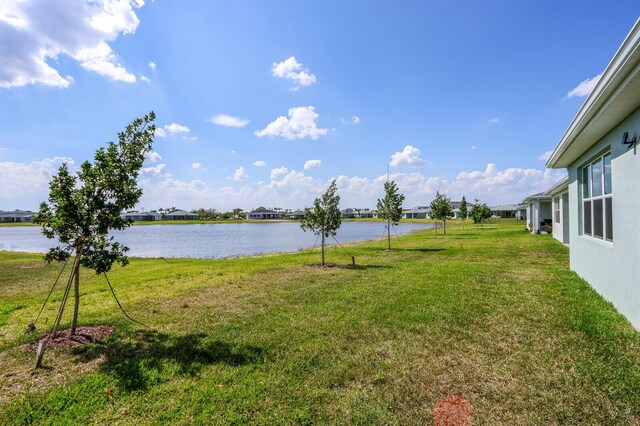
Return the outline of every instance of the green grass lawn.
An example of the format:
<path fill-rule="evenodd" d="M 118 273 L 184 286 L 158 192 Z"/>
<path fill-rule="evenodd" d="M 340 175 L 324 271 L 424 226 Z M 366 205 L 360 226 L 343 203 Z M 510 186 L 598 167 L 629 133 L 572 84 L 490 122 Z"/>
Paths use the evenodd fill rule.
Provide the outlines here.
<path fill-rule="evenodd" d="M 0 252 L 0 424 L 113 424 L 432 424 L 433 406 L 446 395 L 459 394 L 472 403 L 475 424 L 640 424 L 640 334 L 568 267 L 568 249 L 549 236 L 533 236 L 524 231 L 524 223 L 507 222 L 478 227 L 451 227 L 446 238 L 433 239 L 433 232 L 423 231 L 394 240 L 391 253 L 378 242 L 346 247 L 356 258 L 356 267 L 341 249 L 331 250 L 328 260 L 337 266 L 324 269 L 317 267 L 319 252 L 221 260 L 133 259 L 128 267 L 111 271 L 110 278 L 126 310 L 150 328 L 129 323 L 118 309 L 104 280 L 83 270 L 80 319 L 82 324 L 114 324 L 117 331 L 109 339 L 78 349 L 47 350 L 43 369 L 33 372 L 34 355 L 19 346 L 36 338 L 20 334 L 37 313 L 60 266 L 43 264 L 39 255 Z M 40 332 L 51 325 L 58 304 L 49 304 L 38 324 Z M 53 302 L 60 302 L 62 288 L 56 289 Z"/>

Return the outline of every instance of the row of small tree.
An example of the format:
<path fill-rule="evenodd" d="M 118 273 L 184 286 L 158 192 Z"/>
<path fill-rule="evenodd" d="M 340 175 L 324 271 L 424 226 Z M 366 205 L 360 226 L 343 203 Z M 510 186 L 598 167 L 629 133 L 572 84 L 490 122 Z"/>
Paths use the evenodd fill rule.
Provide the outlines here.
<path fill-rule="evenodd" d="M 334 179 L 325 193 L 320 197 L 315 199 L 313 205 L 304 209 L 304 216 L 300 224 L 301 228 L 305 231 L 309 230 L 321 238 L 321 265 L 325 266 L 325 251 L 327 238 L 335 236 L 341 224 L 341 212 L 339 208 L 340 197 L 337 193 L 337 185 Z M 389 181 L 384 184 L 385 197 L 378 199 L 377 205 L 379 217 L 387 220 L 387 229 L 388 249 L 391 250 L 391 239 L 390 228 L 391 224 L 400 221 L 402 214 L 402 203 L 404 202 L 405 196 L 399 193 L 397 185 L 394 181 Z"/>
<path fill-rule="evenodd" d="M 446 221 L 452 219 L 454 215 L 453 207 L 450 198 L 438 191 L 435 196 L 430 205 L 430 218 L 436 220 L 436 227 L 433 238 L 437 238 L 437 221 L 443 222 L 443 235 L 446 235 Z M 481 204 L 477 198 L 469 211 L 465 197 L 463 195 L 459 208 L 459 216 L 462 220 L 462 226 L 464 230 L 465 220 L 469 217 L 473 219 L 474 224 L 481 224 L 492 216 L 492 210 L 484 203 Z"/>

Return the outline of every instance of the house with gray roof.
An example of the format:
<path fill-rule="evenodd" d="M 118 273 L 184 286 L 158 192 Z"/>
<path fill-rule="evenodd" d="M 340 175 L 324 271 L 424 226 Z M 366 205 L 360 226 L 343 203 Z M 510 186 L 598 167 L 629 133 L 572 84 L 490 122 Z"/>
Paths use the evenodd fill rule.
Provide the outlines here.
<path fill-rule="evenodd" d="M 17 210 L 12 211 L 0 211 L 0 223 L 23 223 L 32 221 L 32 217 L 35 213 L 31 211 Z"/>

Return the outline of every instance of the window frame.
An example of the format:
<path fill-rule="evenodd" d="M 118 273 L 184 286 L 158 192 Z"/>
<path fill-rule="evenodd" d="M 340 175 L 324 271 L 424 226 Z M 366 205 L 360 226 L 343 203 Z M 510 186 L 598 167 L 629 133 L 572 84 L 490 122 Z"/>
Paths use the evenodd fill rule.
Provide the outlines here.
<path fill-rule="evenodd" d="M 580 168 L 582 201 L 580 210 L 582 217 L 582 235 L 591 238 L 609 243 L 613 243 L 614 237 L 612 212 L 613 212 L 613 191 L 611 179 L 611 152 L 607 151 L 595 157 Z M 594 196 L 594 189 L 600 194 Z M 595 174 L 600 179 L 593 179 Z M 602 235 L 595 235 L 599 232 Z M 596 173 L 593 172 L 595 167 Z"/>

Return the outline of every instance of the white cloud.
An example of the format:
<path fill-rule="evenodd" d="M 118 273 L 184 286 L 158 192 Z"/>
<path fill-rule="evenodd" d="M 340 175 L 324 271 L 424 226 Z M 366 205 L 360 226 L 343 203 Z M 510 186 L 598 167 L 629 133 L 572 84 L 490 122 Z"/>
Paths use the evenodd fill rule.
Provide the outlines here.
<path fill-rule="evenodd" d="M 265 137 L 263 136 L 273 137 L 277 136 L 284 137 L 288 139 L 301 139 L 308 137 L 315 140 L 322 136 L 327 134 L 327 129 L 320 128 L 316 125 L 319 114 L 315 112 L 315 107 L 311 106 L 306 107 L 296 107 L 288 109 L 288 117 L 281 116 L 269 124 L 262 130 L 255 131 L 254 134 L 259 137 Z"/>
<path fill-rule="evenodd" d="M 140 22 L 134 10 L 143 6 L 143 1 L 114 0 L 88 1 L 81 2 L 69 0 L 43 1 L 3 0 L 0 6 L 0 64 L 0 87 L 8 88 L 36 84 L 66 88 L 74 80 L 68 76 L 63 78 L 49 63 L 64 55 L 76 61 L 86 70 L 95 72 L 112 80 L 130 83 L 136 82 L 136 77 L 123 66 L 109 44 L 114 41 L 122 34 L 133 34 Z"/>
<path fill-rule="evenodd" d="M 141 177 L 150 176 L 165 176 L 165 174 L 166 164 L 162 163 L 155 166 L 151 166 L 142 168 L 140 171 L 140 175 Z"/>
<path fill-rule="evenodd" d="M 352 124 L 360 124 L 361 121 L 359 117 L 357 116 L 352 116 L 351 119 Z"/>
<path fill-rule="evenodd" d="M 149 84 L 151 84 L 151 80 L 147 77 L 145 75 L 141 75 L 140 78 L 143 81 Z"/>
<path fill-rule="evenodd" d="M 500 122 L 500 118 L 499 117 L 495 117 L 488 120 L 489 125 L 490 124 L 496 124 Z"/>
<path fill-rule="evenodd" d="M 471 150 L 475 150 L 478 148 L 474 145 L 472 145 L 471 148 Z"/>
<path fill-rule="evenodd" d="M 171 123 L 162 127 L 158 127 L 155 132 L 155 136 L 164 138 L 170 135 L 187 134 L 190 132 L 190 128 L 184 125 L 179 124 L 175 123 Z M 185 136 L 184 139 L 194 140 L 198 138 L 194 136 L 190 138 Z"/>
<path fill-rule="evenodd" d="M 427 160 L 421 159 L 420 156 L 421 151 L 417 148 L 407 144 L 402 152 L 397 152 L 392 155 L 391 158 L 390 166 L 395 168 L 398 167 L 417 167 L 431 164 Z"/>
<path fill-rule="evenodd" d="M 180 124 L 174 123 L 172 123 L 164 126 L 164 129 L 170 133 L 174 134 L 183 133 L 189 133 L 190 131 L 189 127 Z"/>
<path fill-rule="evenodd" d="M 236 169 L 232 178 L 233 180 L 238 181 L 243 181 L 249 178 L 249 176 L 245 168 L 241 166 L 240 167 Z"/>
<path fill-rule="evenodd" d="M 567 98 L 576 97 L 583 97 L 589 95 L 598 82 L 602 76 L 602 73 L 592 78 L 584 80 L 567 94 Z"/>
<path fill-rule="evenodd" d="M 182 136 L 182 139 L 185 140 L 191 141 L 195 141 L 199 139 L 197 136 Z"/>
<path fill-rule="evenodd" d="M 237 117 L 231 116 L 224 114 L 219 114 L 210 118 L 208 121 L 214 124 L 228 127 L 241 128 L 245 126 L 250 123 L 250 120 Z"/>
<path fill-rule="evenodd" d="M 304 166 L 304 170 L 312 170 L 319 169 L 321 166 L 321 160 L 309 160 L 305 162 Z"/>
<path fill-rule="evenodd" d="M 0 162 L 0 196 L 2 202 L 3 208 L 10 209 L 36 209 L 40 202 L 45 201 L 48 195 L 48 185 L 53 175 L 56 174 L 60 166 L 64 163 L 68 164 L 70 171 L 74 172 L 74 159 L 67 157 L 56 156 L 52 158 L 47 158 L 29 163 Z"/>
<path fill-rule="evenodd" d="M 550 158 L 552 153 L 553 153 L 553 150 L 550 150 L 538 156 L 538 160 L 546 161 Z"/>
<path fill-rule="evenodd" d="M 230 153 L 232 155 L 236 154 L 236 151 L 235 150 L 231 150 Z"/>
<path fill-rule="evenodd" d="M 155 62 L 151 61 L 148 64 L 149 68 L 154 71 L 156 70 L 157 66 Z"/>
<path fill-rule="evenodd" d="M 143 180 L 141 184 L 144 190 L 142 205 L 175 205 L 188 209 L 202 207 L 205 199 L 207 207 L 214 207 L 221 210 L 228 210 L 238 207 L 249 209 L 258 205 L 276 205 L 288 208 L 299 208 L 311 205 L 314 198 L 322 194 L 333 177 L 326 180 L 316 179 L 306 175 L 303 171 L 291 170 L 285 167 L 272 168 L 268 181 L 252 183 L 246 181 L 240 188 L 216 187 L 198 180 L 186 182 L 167 177 L 160 181 Z M 470 202 L 476 198 L 491 205 L 518 203 L 527 196 L 547 189 L 563 177 L 564 172 L 555 170 L 512 168 L 500 169 L 490 162 L 483 171 L 463 171 L 453 178 L 425 175 L 419 172 L 406 173 L 402 172 L 391 173 L 390 178 L 397 183 L 401 193 L 406 195 L 405 207 L 428 205 L 437 191 L 444 192 L 454 200 L 458 200 L 464 195 Z M 341 208 L 352 207 L 362 207 L 375 208 L 376 199 L 382 196 L 386 173 L 375 177 L 347 176 L 337 176 L 338 192 L 341 197 Z"/>
<path fill-rule="evenodd" d="M 258 160 L 254 162 L 253 165 L 258 167 L 262 167 L 266 165 L 267 164 L 266 162 L 261 160 Z"/>
<path fill-rule="evenodd" d="M 150 151 L 146 153 L 144 157 L 144 161 L 147 163 L 155 163 L 161 160 L 162 160 L 162 158 L 158 152 L 154 151 Z"/>
<path fill-rule="evenodd" d="M 192 168 L 196 170 L 204 170 L 202 163 L 197 162 L 193 162 L 195 163 L 192 163 Z"/>
<path fill-rule="evenodd" d="M 273 76 L 279 78 L 284 78 L 288 80 L 292 80 L 296 85 L 291 90 L 296 90 L 301 86 L 308 86 L 316 82 L 316 76 L 307 69 L 292 56 L 285 60 L 279 63 L 273 63 L 271 71 Z"/>

